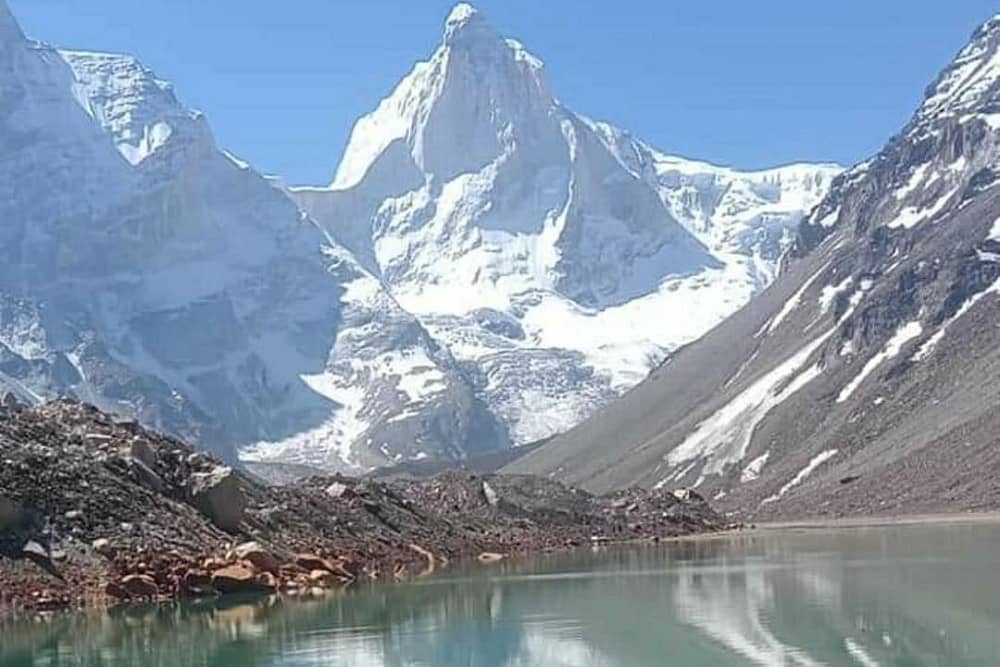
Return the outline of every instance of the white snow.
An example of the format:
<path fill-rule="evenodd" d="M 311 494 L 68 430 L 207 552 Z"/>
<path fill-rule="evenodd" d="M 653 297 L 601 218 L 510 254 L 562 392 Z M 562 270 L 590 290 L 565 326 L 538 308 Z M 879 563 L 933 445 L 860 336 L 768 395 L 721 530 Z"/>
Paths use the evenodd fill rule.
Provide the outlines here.
<path fill-rule="evenodd" d="M 1000 218 L 997 218 L 993 223 L 989 232 L 986 238 L 988 240 L 1000 242 Z"/>
<path fill-rule="evenodd" d="M 926 118 L 937 116 L 947 113 L 962 116 L 969 112 L 979 112 L 979 103 L 1000 77 L 1000 54 L 997 49 L 996 40 L 991 38 L 996 29 L 994 17 L 981 28 L 976 38 L 969 43 L 941 76 L 919 110 L 918 116 Z"/>
<path fill-rule="evenodd" d="M 740 478 L 740 483 L 746 483 L 758 479 L 770 456 L 769 450 L 754 459 L 742 470 Z"/>
<path fill-rule="evenodd" d="M 917 191 L 920 186 L 924 184 L 928 171 L 933 164 L 929 161 L 917 166 L 912 173 L 909 181 L 895 192 L 895 196 L 897 200 L 902 201 L 912 193 Z"/>
<path fill-rule="evenodd" d="M 848 289 L 853 283 L 853 278 L 849 275 L 836 285 L 829 285 L 824 287 L 819 298 L 819 304 L 821 311 L 821 315 L 827 313 L 837 296 Z"/>
<path fill-rule="evenodd" d="M 931 205 L 922 207 L 908 206 L 903 208 L 895 218 L 885 225 L 890 228 L 903 228 L 910 229 L 921 223 L 934 217 L 944 209 L 951 201 L 957 193 L 960 188 L 956 187 L 942 195 Z"/>
<path fill-rule="evenodd" d="M 572 365 L 593 375 L 551 367 L 536 375 L 494 374 L 481 396 L 503 418 L 518 443 L 543 438 L 569 426 L 642 380 L 676 348 L 697 339 L 773 281 L 781 253 L 791 243 L 797 223 L 818 203 L 841 168 L 836 165 L 794 164 L 751 173 L 664 154 L 610 124 L 593 121 L 566 108 L 551 92 L 542 63 L 515 40 L 503 39 L 472 7 L 458 6 L 447 20 L 443 40 L 427 61 L 418 64 L 375 109 L 356 123 L 331 187 L 290 190 L 333 238 L 351 238 L 358 254 L 371 258 L 368 266 L 403 309 L 413 314 L 456 360 L 489 370 L 499 354 L 530 368 L 537 354 L 571 353 L 580 356 Z M 475 313 L 484 307 L 510 317 L 525 334 L 517 339 L 499 336 L 479 325 Z M 537 397 L 539 410 L 530 413 L 515 395 Z"/>
<path fill-rule="evenodd" d="M 773 332 L 789 314 L 793 311 L 800 305 L 802 298 L 805 293 L 827 268 L 830 262 L 827 262 L 807 280 L 801 286 L 785 303 L 782 308 L 767 326 L 767 332 Z"/>
<path fill-rule="evenodd" d="M 702 469 L 703 474 L 721 474 L 728 465 L 742 460 L 758 425 L 774 407 L 778 406 L 820 374 L 821 370 L 817 364 L 803 370 L 804 366 L 814 351 L 828 339 L 836 329 L 832 329 L 801 348 L 784 362 L 763 376 L 704 421 L 679 445 L 667 455 L 666 460 L 671 467 L 678 466 L 702 458 L 708 459 Z"/>
<path fill-rule="evenodd" d="M 822 452 L 816 456 L 787 483 L 781 487 L 777 493 L 765 499 L 762 504 L 770 503 L 778 500 L 794 487 L 799 485 L 808 477 L 820 466 L 834 457 L 838 453 L 839 449 L 831 449 Z"/>
<path fill-rule="evenodd" d="M 950 318 L 941 324 L 938 328 L 918 349 L 913 356 L 913 361 L 922 361 L 928 358 L 945 335 L 949 327 L 956 321 L 972 309 L 981 299 L 990 294 L 1000 294 L 1000 278 L 984 290 L 969 297 Z"/>
<path fill-rule="evenodd" d="M 51 49 L 5 32 L 11 50 L 0 88 L 20 91 L 5 106 L 4 122 L 26 145 L 0 159 L 10 197 L 0 203 L 0 240 L 37 254 L 20 267 L 0 266 L 5 283 L 30 286 L 30 296 L 52 308 L 49 329 L 14 320 L 0 328 L 15 349 L 43 361 L 80 344 L 58 322 L 68 321 L 95 335 L 123 379 L 162 380 L 162 395 L 149 399 L 181 406 L 193 426 L 234 433 L 251 444 L 229 456 L 347 466 L 383 449 L 387 458 L 400 456 L 379 430 L 407 431 L 433 408 L 435 417 L 462 421 L 461 400 L 452 416 L 436 404 L 442 394 L 481 399 L 520 443 L 568 428 L 641 380 L 676 348 L 699 337 L 768 285 L 801 217 L 823 197 L 839 166 L 798 164 L 750 173 L 668 156 L 606 124 L 597 124 L 567 109 L 551 92 L 542 62 L 517 41 L 503 38 L 469 5 L 452 12 L 434 54 L 414 68 L 372 113 L 358 120 L 330 188 L 290 189 L 217 146 L 204 116 L 179 102 L 172 87 L 131 56 Z M 488 307 L 504 318 L 498 334 L 479 312 Z M 430 457 L 443 452 L 418 443 Z"/>
<path fill-rule="evenodd" d="M 843 402 L 851 396 L 868 376 L 882 363 L 898 355 L 901 350 L 908 342 L 917 337 L 924 331 L 920 322 L 916 320 L 902 325 L 893 335 L 882 350 L 869 359 L 862 369 L 842 390 L 836 399 L 838 403 Z"/>

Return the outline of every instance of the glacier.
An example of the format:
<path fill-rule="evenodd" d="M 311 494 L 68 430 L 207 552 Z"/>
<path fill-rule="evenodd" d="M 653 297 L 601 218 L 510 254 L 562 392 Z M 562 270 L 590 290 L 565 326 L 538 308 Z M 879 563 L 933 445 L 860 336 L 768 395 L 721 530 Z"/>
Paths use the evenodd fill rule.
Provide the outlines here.
<path fill-rule="evenodd" d="M 68 394 L 201 443 L 231 461 L 290 462 L 352 472 L 408 460 L 455 459 L 537 440 L 567 430 L 634 386 L 679 348 L 704 334 L 773 281 L 799 222 L 825 194 L 841 168 L 831 164 L 798 164 L 758 171 L 742 171 L 666 154 L 621 129 L 571 111 L 550 90 L 544 63 L 517 41 L 503 36 L 473 7 L 461 3 L 447 17 L 439 46 L 355 125 L 331 183 L 318 187 L 287 187 L 218 145 L 206 116 L 183 105 L 172 85 L 129 55 L 60 49 L 28 39 L 0 0 L 0 298 L 0 387 L 32 403 Z"/>

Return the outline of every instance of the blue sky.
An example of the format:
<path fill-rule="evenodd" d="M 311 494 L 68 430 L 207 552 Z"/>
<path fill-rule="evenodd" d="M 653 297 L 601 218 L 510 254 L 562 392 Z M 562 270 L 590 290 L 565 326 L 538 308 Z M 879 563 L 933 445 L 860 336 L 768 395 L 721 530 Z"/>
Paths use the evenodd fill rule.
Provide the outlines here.
<path fill-rule="evenodd" d="M 843 0 L 836 2 L 718 0 L 711 2 L 660 0 L 485 0 L 475 3 L 505 35 L 518 38 L 546 63 L 555 93 L 573 110 L 625 127 L 662 150 L 750 169 L 799 160 L 859 161 L 876 150 L 910 116 L 927 84 L 961 47 L 976 26 L 998 10 L 995 0 Z M 433 0 L 35 0 L 7 0 L 29 35 L 60 46 L 134 53 L 162 77 L 173 81 L 183 102 L 206 111 L 220 143 L 267 172 L 281 174 L 291 183 L 320 184 L 330 180 L 354 120 L 374 106 L 416 62 L 433 51 L 452 2 Z"/>

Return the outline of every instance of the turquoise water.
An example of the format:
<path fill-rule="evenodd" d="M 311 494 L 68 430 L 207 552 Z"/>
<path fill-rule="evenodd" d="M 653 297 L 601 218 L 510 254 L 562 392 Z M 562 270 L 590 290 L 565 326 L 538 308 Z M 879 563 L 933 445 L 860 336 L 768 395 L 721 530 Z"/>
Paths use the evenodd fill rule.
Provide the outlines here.
<path fill-rule="evenodd" d="M 0 627 L 0 666 L 163 666 L 461 666 L 666 665 L 684 667 L 747 665 L 806 667 L 825 665 L 871 667 L 1000 665 L 1000 526 L 971 525 L 856 529 L 824 534 L 767 532 L 653 547 L 612 548 L 455 571 L 412 584 L 360 588 L 318 601 L 264 600 L 120 610 L 105 615 L 60 617 L 52 621 Z"/>

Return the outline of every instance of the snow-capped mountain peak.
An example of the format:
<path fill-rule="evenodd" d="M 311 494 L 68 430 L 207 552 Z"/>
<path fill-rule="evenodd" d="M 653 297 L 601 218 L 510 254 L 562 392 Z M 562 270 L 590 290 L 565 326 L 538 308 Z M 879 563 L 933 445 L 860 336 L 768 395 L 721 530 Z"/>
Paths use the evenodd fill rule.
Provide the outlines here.
<path fill-rule="evenodd" d="M 483 400 L 511 427 L 515 441 L 526 442 L 562 429 L 638 381 L 677 346 L 696 338 L 769 282 L 794 225 L 823 193 L 837 168 L 805 166 L 752 175 L 667 156 L 608 124 L 595 123 L 562 105 L 550 89 L 542 63 L 515 39 L 503 38 L 474 7 L 459 4 L 446 20 L 443 41 L 426 62 L 418 63 L 374 111 L 357 122 L 331 189 L 292 189 L 300 204 L 336 239 L 353 249 L 405 309 L 417 315 L 435 338 L 476 377 Z"/>
<path fill-rule="evenodd" d="M 501 39 L 499 34 L 480 11 L 469 3 L 459 3 L 452 9 L 445 22 L 443 45 L 457 47 L 472 45 L 476 43 L 486 43 L 495 42 Z"/>
<path fill-rule="evenodd" d="M 388 153 L 405 150 L 413 164 L 399 164 L 399 156 L 386 158 L 406 174 L 415 166 L 424 176 L 446 181 L 459 174 L 477 170 L 495 159 L 516 140 L 531 147 L 535 136 L 515 136 L 516 130 L 537 126 L 539 119 L 548 122 L 546 116 L 554 104 L 538 59 L 527 53 L 519 43 L 501 38 L 482 13 L 467 4 L 457 5 L 446 22 L 441 44 L 428 61 L 417 64 L 375 111 L 359 120 L 355 126 L 331 187 L 338 190 L 353 187 Z"/>

